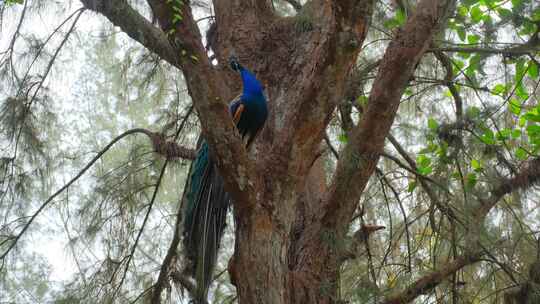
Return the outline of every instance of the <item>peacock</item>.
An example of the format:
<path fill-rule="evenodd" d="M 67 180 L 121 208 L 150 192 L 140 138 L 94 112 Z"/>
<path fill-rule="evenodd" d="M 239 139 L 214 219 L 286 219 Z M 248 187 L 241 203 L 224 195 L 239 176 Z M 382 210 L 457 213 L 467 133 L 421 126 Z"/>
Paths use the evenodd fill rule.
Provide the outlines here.
<path fill-rule="evenodd" d="M 218 251 L 225 226 L 227 212 L 231 199 L 224 187 L 224 182 L 218 170 L 214 159 L 205 140 L 201 139 L 198 144 L 199 148 L 196 157 L 191 166 L 184 194 L 183 212 L 184 216 L 183 235 L 184 248 L 187 259 L 186 273 L 196 281 L 196 289 L 193 298 L 198 303 L 205 303 L 217 258 Z M 267 101 L 263 92 L 263 87 L 254 74 L 242 66 L 235 57 L 231 57 L 230 62 L 231 69 L 240 73 L 243 86 L 242 93 L 230 103 L 229 110 L 239 132 L 248 147 L 263 126 L 268 116 Z"/>

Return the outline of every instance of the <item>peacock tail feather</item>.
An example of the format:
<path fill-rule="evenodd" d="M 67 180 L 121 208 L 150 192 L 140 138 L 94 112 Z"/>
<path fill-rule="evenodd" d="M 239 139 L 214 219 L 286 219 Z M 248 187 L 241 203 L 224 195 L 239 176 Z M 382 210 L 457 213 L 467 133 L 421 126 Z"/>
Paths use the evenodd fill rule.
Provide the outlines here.
<path fill-rule="evenodd" d="M 184 247 L 190 264 L 187 270 L 197 283 L 195 297 L 200 303 L 205 303 L 216 262 L 220 242 L 224 232 L 226 216 L 230 202 L 229 196 L 225 190 L 223 181 L 211 156 L 206 141 L 203 141 L 201 145 L 197 156 L 193 163 L 189 177 L 188 190 L 186 194 L 184 217 Z"/>

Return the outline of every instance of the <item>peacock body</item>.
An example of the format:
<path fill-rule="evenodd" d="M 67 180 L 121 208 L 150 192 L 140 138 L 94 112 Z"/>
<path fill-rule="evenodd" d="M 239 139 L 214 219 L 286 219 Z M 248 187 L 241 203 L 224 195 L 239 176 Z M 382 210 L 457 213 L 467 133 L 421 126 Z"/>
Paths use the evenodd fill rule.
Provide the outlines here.
<path fill-rule="evenodd" d="M 200 140 L 197 155 L 191 166 L 184 196 L 184 230 L 183 237 L 185 253 L 189 264 L 186 268 L 186 272 L 196 280 L 196 293 L 193 298 L 199 303 L 206 302 L 209 287 L 211 283 L 221 239 L 226 223 L 226 217 L 230 202 L 230 197 L 224 187 L 223 179 L 219 173 L 214 159 L 205 140 Z M 236 59 L 231 59 L 231 67 L 240 73 L 243 86 L 242 94 L 230 103 L 229 110 L 242 138 L 246 140 L 248 147 L 265 123 L 268 114 L 267 105 L 262 86 L 253 73 L 241 66 Z"/>

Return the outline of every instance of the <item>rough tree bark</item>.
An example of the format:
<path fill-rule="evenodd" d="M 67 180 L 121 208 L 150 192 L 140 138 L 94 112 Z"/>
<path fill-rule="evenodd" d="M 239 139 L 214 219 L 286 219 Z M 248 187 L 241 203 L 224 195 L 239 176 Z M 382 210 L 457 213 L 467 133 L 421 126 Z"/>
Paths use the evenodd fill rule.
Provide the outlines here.
<path fill-rule="evenodd" d="M 360 123 L 351 130 L 349 142 L 341 153 L 336 171 L 327 190 L 318 156 L 325 129 L 336 107 L 343 97 L 346 81 L 359 54 L 367 32 L 374 0 L 312 0 L 299 9 L 298 17 L 286 18 L 276 16 L 269 1 L 227 0 L 213 0 L 217 29 L 216 45 L 212 46 L 220 65 L 212 66 L 208 59 L 189 5 L 182 6 L 182 22 L 173 22 L 171 4 L 167 1 L 147 0 L 159 27 L 152 24 L 130 7 L 126 0 L 81 0 L 86 7 L 102 14 L 130 36 L 183 72 L 195 107 L 199 114 L 204 135 L 218 159 L 219 169 L 234 200 L 236 227 L 235 252 L 229 266 L 230 275 L 237 288 L 239 303 L 336 303 L 340 260 L 339 239 L 345 237 L 350 221 L 366 183 L 373 172 L 396 113 L 401 96 L 416 65 L 430 44 L 432 37 L 452 5 L 452 0 L 424 0 L 419 2 L 415 13 L 397 33 L 387 49 L 371 92 L 366 110 Z M 225 103 L 239 88 L 239 79 L 227 69 L 227 57 L 232 54 L 237 55 L 242 63 L 254 71 L 266 86 L 270 102 L 270 116 L 250 155 L 244 149 L 227 112 Z"/>

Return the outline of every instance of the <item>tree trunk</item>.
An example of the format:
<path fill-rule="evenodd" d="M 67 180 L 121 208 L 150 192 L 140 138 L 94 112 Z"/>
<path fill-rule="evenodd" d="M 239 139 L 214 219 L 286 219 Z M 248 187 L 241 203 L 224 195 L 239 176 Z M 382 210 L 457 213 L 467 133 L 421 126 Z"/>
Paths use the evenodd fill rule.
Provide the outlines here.
<path fill-rule="evenodd" d="M 315 162 L 306 180 L 306 189 L 299 196 L 274 203 L 280 205 L 296 206 L 288 216 L 295 219 L 290 222 L 292 226 L 286 227 L 271 219 L 273 211 L 264 207 L 260 212 L 254 212 L 251 219 L 237 218 L 235 255 L 229 263 L 229 272 L 238 292 L 240 303 L 333 303 L 337 300 L 338 274 L 338 259 L 339 255 L 328 233 L 321 233 L 321 227 L 316 224 L 321 219 L 314 210 L 308 210 L 311 203 L 320 201 L 326 188 L 324 164 L 324 157 L 320 157 Z"/>

